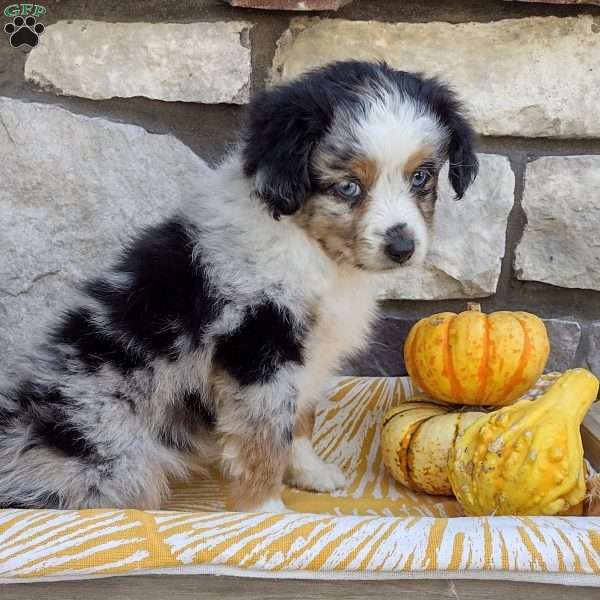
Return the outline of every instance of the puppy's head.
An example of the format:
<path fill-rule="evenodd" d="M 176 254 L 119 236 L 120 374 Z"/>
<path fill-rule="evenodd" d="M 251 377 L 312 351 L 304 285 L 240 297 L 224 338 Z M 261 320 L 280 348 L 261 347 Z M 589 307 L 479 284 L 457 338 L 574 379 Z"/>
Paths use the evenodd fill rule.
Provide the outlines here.
<path fill-rule="evenodd" d="M 450 182 L 459 199 L 476 176 L 478 166 L 473 147 L 473 131 L 461 113 L 461 107 L 452 92 L 442 83 L 413 74 L 394 70 L 384 64 L 351 61 L 332 64 L 265 93 L 256 98 L 249 108 L 243 152 L 245 174 L 255 178 L 257 196 L 265 202 L 276 219 L 288 214 L 315 239 L 333 260 L 370 271 L 383 271 L 422 260 L 426 252 L 436 197 L 438 171 L 448 158 Z"/>

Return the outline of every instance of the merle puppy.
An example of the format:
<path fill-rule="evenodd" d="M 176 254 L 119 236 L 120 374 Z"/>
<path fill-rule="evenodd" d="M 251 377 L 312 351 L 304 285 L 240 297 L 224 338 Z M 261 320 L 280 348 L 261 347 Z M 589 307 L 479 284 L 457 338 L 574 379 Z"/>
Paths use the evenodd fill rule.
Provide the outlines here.
<path fill-rule="evenodd" d="M 74 294 L 69 308 L 50 327 L 45 343 L 0 383 L 0 507 L 37 508 L 132 507 L 157 509 L 168 492 L 168 477 L 182 477 L 198 465 L 219 464 L 231 482 L 231 507 L 237 510 L 281 510 L 281 482 L 303 488 L 327 492 L 344 486 L 345 478 L 340 469 L 319 459 L 310 442 L 314 406 L 325 383 L 344 357 L 365 345 L 375 310 L 375 274 L 421 261 L 425 254 L 436 197 L 438 171 L 448 158 L 450 183 L 460 198 L 477 174 L 473 134 L 453 93 L 443 83 L 378 64 L 351 61 L 332 64 L 259 95 L 250 105 L 240 147 L 211 172 L 200 194 L 163 222 L 142 232 L 103 276 L 89 280 Z"/>

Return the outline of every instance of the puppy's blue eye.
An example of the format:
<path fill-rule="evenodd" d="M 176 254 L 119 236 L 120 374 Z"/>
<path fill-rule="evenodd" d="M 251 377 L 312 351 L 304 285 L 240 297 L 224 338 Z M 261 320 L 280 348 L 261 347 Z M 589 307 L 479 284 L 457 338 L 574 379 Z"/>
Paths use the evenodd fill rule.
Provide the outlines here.
<path fill-rule="evenodd" d="M 352 200 L 356 199 L 362 195 L 362 189 L 360 185 L 354 181 L 345 181 L 335 185 L 334 189 L 337 194 L 342 197 L 346 199 Z"/>
<path fill-rule="evenodd" d="M 429 173 L 424 169 L 419 169 L 414 172 L 411 180 L 411 184 L 413 188 L 419 188 L 423 186 L 429 178 Z"/>

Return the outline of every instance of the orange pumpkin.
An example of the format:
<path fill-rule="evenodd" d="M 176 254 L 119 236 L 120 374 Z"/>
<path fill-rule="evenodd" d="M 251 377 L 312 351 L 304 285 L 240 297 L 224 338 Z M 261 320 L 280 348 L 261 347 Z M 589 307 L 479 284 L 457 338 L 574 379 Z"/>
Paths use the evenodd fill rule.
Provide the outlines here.
<path fill-rule="evenodd" d="M 536 316 L 530 313 L 502 311 L 487 315 L 481 312 L 479 305 L 470 304 L 468 310 L 459 314 L 448 312 L 436 314 L 418 321 L 411 330 L 407 338 L 404 349 L 406 367 L 413 381 L 427 394 L 434 398 L 456 404 L 488 406 L 500 406 L 509 404 L 524 394 L 536 381 L 543 372 L 549 353 L 549 341 L 544 323 Z"/>

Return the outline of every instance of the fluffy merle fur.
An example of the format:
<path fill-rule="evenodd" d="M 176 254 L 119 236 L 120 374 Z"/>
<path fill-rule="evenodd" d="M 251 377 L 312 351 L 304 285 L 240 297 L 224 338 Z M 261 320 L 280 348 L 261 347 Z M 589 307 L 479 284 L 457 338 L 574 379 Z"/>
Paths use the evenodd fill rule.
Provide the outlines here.
<path fill-rule="evenodd" d="M 364 345 L 374 313 L 375 295 L 372 273 L 399 266 L 383 248 L 390 235 L 409 236 L 418 256 L 423 257 L 439 168 L 448 157 L 450 182 L 459 199 L 477 174 L 472 133 L 451 90 L 436 80 L 394 70 L 384 64 L 346 62 L 330 65 L 258 96 L 250 105 L 240 147 L 210 174 L 199 197 L 176 210 L 167 220 L 140 233 L 105 274 L 81 284 L 67 310 L 53 323 L 43 344 L 0 382 L 0 508 L 158 507 L 167 493 L 169 477 L 182 477 L 202 464 L 219 463 L 231 481 L 232 508 L 251 510 L 280 509 L 279 491 L 283 478 L 296 486 L 326 491 L 344 486 L 344 476 L 337 467 L 323 463 L 310 446 L 311 414 L 322 386 L 344 356 Z M 407 168 L 424 155 L 427 184 L 414 190 Z M 351 201 L 336 192 L 339 181 L 357 181 L 361 195 Z"/>

